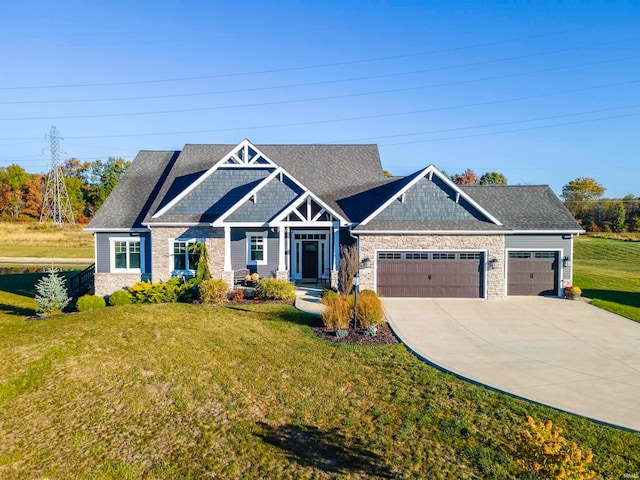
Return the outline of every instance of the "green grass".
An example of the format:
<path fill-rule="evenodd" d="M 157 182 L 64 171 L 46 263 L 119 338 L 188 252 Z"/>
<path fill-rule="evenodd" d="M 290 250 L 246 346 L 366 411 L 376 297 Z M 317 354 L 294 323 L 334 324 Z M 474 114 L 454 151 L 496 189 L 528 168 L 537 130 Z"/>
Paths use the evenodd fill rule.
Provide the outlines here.
<path fill-rule="evenodd" d="M 596 457 L 592 466 L 604 478 L 620 478 L 626 473 L 640 471 L 640 435 L 610 428 L 466 383 L 420 362 L 401 345 L 371 347 L 328 344 L 314 337 L 308 327 L 309 317 L 284 304 L 241 307 L 212 307 L 172 304 L 113 307 L 38 321 L 26 321 L 18 312 L 0 311 L 0 478 L 130 479 L 217 478 L 517 478 L 506 444 L 522 426 L 526 413 L 540 419 L 551 419 L 566 429 L 566 437 L 592 449 Z M 13 293 L 0 292 L 0 303 L 15 303 L 17 308 L 33 308 L 33 301 Z"/>
<path fill-rule="evenodd" d="M 582 236 L 576 239 L 574 245 L 574 283 L 581 287 L 585 296 L 593 299 L 592 303 L 597 306 L 640 322 L 640 242 L 634 242 Z"/>

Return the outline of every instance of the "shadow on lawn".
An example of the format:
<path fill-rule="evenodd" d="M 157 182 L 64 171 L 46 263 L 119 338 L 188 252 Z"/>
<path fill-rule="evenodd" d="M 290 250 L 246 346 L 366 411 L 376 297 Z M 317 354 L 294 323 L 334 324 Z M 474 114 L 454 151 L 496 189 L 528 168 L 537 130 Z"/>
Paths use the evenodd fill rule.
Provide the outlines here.
<path fill-rule="evenodd" d="M 634 307 L 640 307 L 640 292 L 628 292 L 611 290 L 589 289 L 585 288 L 582 289 L 583 295 L 589 298 L 613 302 L 623 305 Z"/>
<path fill-rule="evenodd" d="M 14 315 L 19 316 L 23 316 L 30 317 L 36 315 L 36 310 L 29 308 L 17 307 L 13 305 L 6 304 L 0 303 L 0 314 Z"/>
<path fill-rule="evenodd" d="M 286 322 L 306 326 L 310 326 L 313 322 L 316 316 L 305 313 L 298 310 L 290 309 L 279 309 L 276 311 L 260 311 L 255 309 L 244 307 L 239 305 L 227 304 L 226 308 L 233 310 L 268 316 L 271 319 L 277 319 Z"/>
<path fill-rule="evenodd" d="M 324 432 L 313 426 L 299 426 L 291 424 L 285 425 L 275 428 L 259 421 L 258 426 L 261 430 L 257 435 L 264 441 L 285 451 L 290 459 L 302 465 L 315 468 L 332 473 L 343 474 L 355 472 L 385 478 L 392 478 L 390 471 L 382 463 L 380 456 L 367 450 L 359 444 L 348 442 L 345 436 L 335 428 Z"/>

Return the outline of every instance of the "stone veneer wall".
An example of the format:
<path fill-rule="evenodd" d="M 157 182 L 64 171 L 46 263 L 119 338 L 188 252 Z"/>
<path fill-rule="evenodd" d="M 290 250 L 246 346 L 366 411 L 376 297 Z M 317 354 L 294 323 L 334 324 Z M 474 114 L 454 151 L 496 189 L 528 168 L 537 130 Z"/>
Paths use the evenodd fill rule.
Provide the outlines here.
<path fill-rule="evenodd" d="M 137 273 L 95 273 L 94 283 L 95 295 L 103 297 L 110 295 L 116 291 L 130 286 L 142 280 L 148 280 L 148 276 Z"/>
<path fill-rule="evenodd" d="M 360 269 L 360 289 L 374 289 L 375 281 L 375 267 L 377 259 L 376 250 L 472 250 L 486 250 L 488 259 L 498 259 L 496 267 L 487 270 L 487 298 L 501 298 L 505 296 L 505 235 L 360 235 L 360 260 L 368 258 L 370 262 L 370 267 Z"/>
<path fill-rule="evenodd" d="M 152 282 L 159 282 L 169 280 L 171 274 L 169 265 L 171 253 L 169 243 L 169 239 L 180 238 L 191 238 L 204 239 L 208 254 L 209 260 L 209 266 L 212 278 L 224 278 L 224 230 L 205 227 L 152 227 L 151 234 Z"/>

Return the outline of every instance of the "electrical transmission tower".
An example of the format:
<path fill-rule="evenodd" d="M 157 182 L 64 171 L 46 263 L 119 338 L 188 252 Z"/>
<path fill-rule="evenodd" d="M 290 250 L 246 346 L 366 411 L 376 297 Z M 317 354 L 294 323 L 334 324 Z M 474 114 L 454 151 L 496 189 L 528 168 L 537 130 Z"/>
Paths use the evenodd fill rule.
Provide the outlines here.
<path fill-rule="evenodd" d="M 74 225 L 74 218 L 61 166 L 60 167 L 59 135 L 56 127 L 52 126 L 48 136 L 50 140 L 51 168 L 48 174 L 46 187 L 40 219 L 41 224 L 45 222 L 50 218 L 56 226 L 61 227 L 67 222 Z"/>

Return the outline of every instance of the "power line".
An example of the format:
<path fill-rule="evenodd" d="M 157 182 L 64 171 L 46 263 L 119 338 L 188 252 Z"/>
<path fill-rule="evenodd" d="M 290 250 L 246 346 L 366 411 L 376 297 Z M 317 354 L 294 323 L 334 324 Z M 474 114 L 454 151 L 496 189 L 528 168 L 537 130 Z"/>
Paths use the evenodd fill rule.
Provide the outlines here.
<path fill-rule="evenodd" d="M 189 93 L 146 96 L 120 97 L 85 99 L 43 100 L 35 100 L 0 102 L 1 105 L 44 104 L 75 103 L 126 101 L 157 99 L 178 98 L 252 92 L 284 89 L 351 82 L 365 80 L 378 79 L 427 73 L 485 65 L 554 54 L 578 50 L 601 45 L 599 44 L 588 45 L 548 51 L 476 62 L 409 71 L 330 80 L 261 87 Z"/>
<path fill-rule="evenodd" d="M 506 103 L 512 102 L 580 92 L 603 88 L 640 83 L 640 79 L 631 81 L 612 83 L 574 89 L 563 90 L 554 92 L 481 102 L 463 104 L 400 112 L 330 119 L 266 125 L 233 127 L 217 129 L 194 130 L 188 131 L 158 132 L 134 133 L 110 135 L 72 136 L 65 137 L 69 139 L 86 139 L 119 138 L 150 136 L 159 136 L 213 133 L 233 131 L 244 131 L 248 130 L 302 126 L 360 120 L 391 117 L 457 109 Z M 0 141 L 27 140 L 41 140 L 41 137 L 0 137 Z"/>
<path fill-rule="evenodd" d="M 26 117 L 0 118 L 0 121 L 48 120 L 61 119 L 102 118 L 129 116 L 138 116 L 164 114 L 182 113 L 252 107 L 265 106 L 300 103 L 316 101 L 350 98 L 400 92 L 421 90 L 425 89 L 466 84 L 484 81 L 518 77 L 534 74 L 582 67 L 636 58 L 640 57 L 640 56 L 624 57 L 564 66 L 496 76 L 426 85 L 393 89 L 337 95 L 301 99 L 254 103 L 184 109 L 141 112 L 83 115 L 36 117 Z"/>
<path fill-rule="evenodd" d="M 415 53 L 339 62 L 264 70 L 219 74 L 203 76 L 184 77 L 165 79 L 156 79 L 122 82 L 114 82 L 34 86 L 10 87 L 0 87 L 0 90 L 19 90 L 36 89 L 114 86 L 175 82 L 247 76 L 295 71 L 360 64 L 430 55 L 498 45 L 564 34 L 574 30 L 563 31 L 516 38 L 512 39 L 461 46 Z M 625 39 L 598 44 L 603 45 L 631 41 L 635 39 Z"/>
<path fill-rule="evenodd" d="M 474 126 L 460 127 L 427 131 L 399 134 L 352 139 L 329 142 L 326 143 L 347 143 L 358 142 L 381 139 L 394 138 L 445 132 L 466 130 L 509 125 L 561 118 L 580 115 L 585 115 L 595 113 L 599 113 L 624 109 L 635 108 L 640 107 L 640 104 L 623 106 L 579 112 L 527 119 L 514 121 L 502 122 Z"/>
<path fill-rule="evenodd" d="M 412 144 L 427 143 L 438 141 L 469 138 L 498 135 L 533 130 L 569 125 L 589 123 L 604 120 L 636 116 L 640 115 L 640 113 L 631 113 L 633 114 L 628 114 L 604 117 L 580 121 L 560 123 L 550 125 L 524 128 L 520 129 L 508 130 L 496 132 L 492 132 L 451 137 L 444 137 L 426 140 L 381 144 L 377 145 L 380 147 Z"/>

